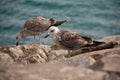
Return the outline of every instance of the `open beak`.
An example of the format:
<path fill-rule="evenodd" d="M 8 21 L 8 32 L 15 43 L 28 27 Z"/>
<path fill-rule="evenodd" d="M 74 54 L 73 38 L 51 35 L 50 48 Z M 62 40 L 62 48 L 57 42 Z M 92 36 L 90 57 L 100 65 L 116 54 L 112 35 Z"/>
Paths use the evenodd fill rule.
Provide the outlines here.
<path fill-rule="evenodd" d="M 50 35 L 48 33 L 44 38 L 46 38 Z"/>
<path fill-rule="evenodd" d="M 19 44 L 19 42 L 16 42 L 16 46 L 20 45 Z"/>

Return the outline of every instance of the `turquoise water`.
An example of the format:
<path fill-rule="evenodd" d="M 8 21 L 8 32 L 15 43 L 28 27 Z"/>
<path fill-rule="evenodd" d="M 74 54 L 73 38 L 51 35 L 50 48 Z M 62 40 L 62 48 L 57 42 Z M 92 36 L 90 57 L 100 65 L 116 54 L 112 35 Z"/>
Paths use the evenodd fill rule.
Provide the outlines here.
<path fill-rule="evenodd" d="M 24 24 L 24 22 L 28 19 L 32 17 L 38 16 L 42 16 L 46 18 L 50 18 L 53 17 L 59 20 L 67 19 L 68 21 L 61 26 L 60 29 L 64 29 L 68 30 L 75 31 L 80 34 L 83 34 L 91 37 L 95 39 L 99 39 L 104 37 L 107 36 L 116 35 L 120 35 L 120 0 L 1 0 L 0 3 L 0 46 L 5 46 L 14 45 L 16 41 L 15 42 L 15 37 L 21 29 Z M 46 33 L 41 36 L 42 38 L 42 44 L 53 44 L 50 38 L 44 39 L 43 37 Z M 32 37 L 26 37 L 21 43 L 21 44 L 32 43 L 33 40 Z"/>

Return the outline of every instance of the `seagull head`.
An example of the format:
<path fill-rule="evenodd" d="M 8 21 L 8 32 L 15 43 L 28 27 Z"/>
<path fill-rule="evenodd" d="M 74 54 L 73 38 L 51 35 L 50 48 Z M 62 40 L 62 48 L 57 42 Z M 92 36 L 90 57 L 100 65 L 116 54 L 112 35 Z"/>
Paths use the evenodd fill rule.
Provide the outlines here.
<path fill-rule="evenodd" d="M 20 45 L 19 44 L 19 40 L 20 41 L 23 39 L 21 35 L 19 33 L 16 37 L 16 46 Z"/>
<path fill-rule="evenodd" d="M 51 25 L 53 25 L 57 22 L 56 21 L 54 18 L 50 18 L 49 20 L 51 23 Z"/>
<path fill-rule="evenodd" d="M 53 36 L 57 34 L 59 31 L 58 27 L 54 26 L 51 26 L 48 30 L 48 34 L 44 37 L 47 38 L 49 36 Z"/>

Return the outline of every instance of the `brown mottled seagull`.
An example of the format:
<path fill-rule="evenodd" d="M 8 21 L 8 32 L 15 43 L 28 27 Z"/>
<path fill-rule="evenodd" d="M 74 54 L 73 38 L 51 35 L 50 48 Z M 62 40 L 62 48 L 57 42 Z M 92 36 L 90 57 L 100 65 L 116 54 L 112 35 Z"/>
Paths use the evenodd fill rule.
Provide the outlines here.
<path fill-rule="evenodd" d="M 103 43 L 104 42 L 95 41 L 90 38 L 85 36 L 80 36 L 82 35 L 78 34 L 75 32 L 64 30 L 60 30 L 56 27 L 55 26 L 51 26 L 48 30 L 48 34 L 44 37 L 46 38 L 50 35 L 52 39 L 57 45 L 62 47 L 63 48 L 68 50 L 68 53 L 70 53 L 70 50 L 76 50 L 86 46 L 94 45 L 98 45 Z"/>
<path fill-rule="evenodd" d="M 54 18 L 46 19 L 40 16 L 38 17 L 32 18 L 27 20 L 24 25 L 24 26 L 20 32 L 16 37 L 16 47 L 18 45 L 21 40 L 28 36 L 34 36 L 34 44 L 35 42 L 35 36 L 41 35 L 43 33 L 49 29 L 49 27 L 54 26 L 58 26 L 64 23 L 65 21 L 66 23 L 66 20 L 60 21 L 56 21 Z"/>

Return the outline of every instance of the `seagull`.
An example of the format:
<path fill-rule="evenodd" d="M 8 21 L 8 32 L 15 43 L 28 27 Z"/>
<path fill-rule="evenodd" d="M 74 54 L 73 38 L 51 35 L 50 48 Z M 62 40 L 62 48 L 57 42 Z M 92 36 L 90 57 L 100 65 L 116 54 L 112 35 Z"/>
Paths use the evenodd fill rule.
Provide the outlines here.
<path fill-rule="evenodd" d="M 84 47 L 95 45 L 96 46 L 101 44 L 104 42 L 95 41 L 90 38 L 90 37 L 79 35 L 81 34 L 78 34 L 75 32 L 70 31 L 66 30 L 60 30 L 55 26 L 51 26 L 48 30 L 48 34 L 44 37 L 46 38 L 50 35 L 54 43 L 59 46 L 63 48 L 68 50 L 68 52 L 69 54 L 71 50 L 76 50 L 81 48 Z"/>
<path fill-rule="evenodd" d="M 36 36 L 43 34 L 43 33 L 49 29 L 49 27 L 54 26 L 58 26 L 64 23 L 65 22 L 67 21 L 65 20 L 61 21 L 57 21 L 53 18 L 47 19 L 40 16 L 36 17 L 29 19 L 25 22 L 24 26 L 20 32 L 16 37 L 16 46 L 20 44 L 18 43 L 26 37 L 30 36 L 34 36 L 34 40 L 33 43 L 35 43 Z"/>

